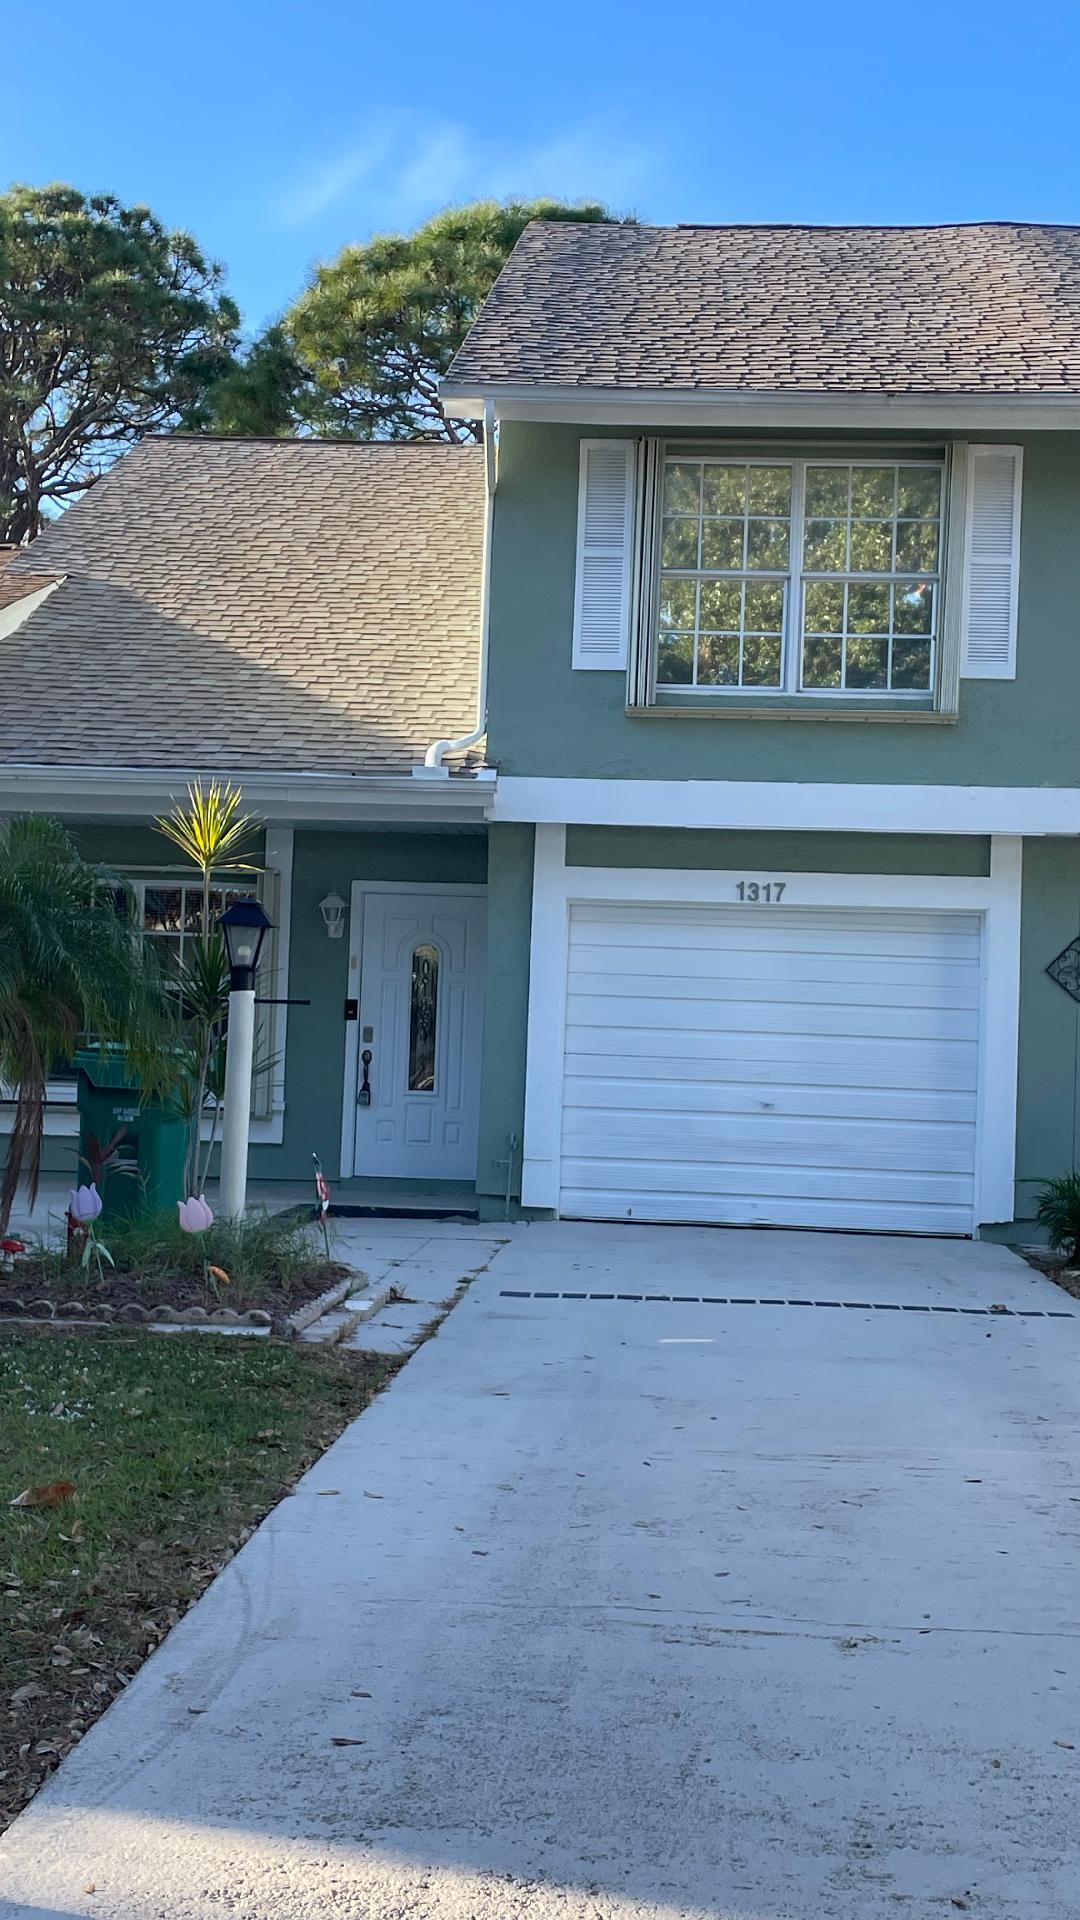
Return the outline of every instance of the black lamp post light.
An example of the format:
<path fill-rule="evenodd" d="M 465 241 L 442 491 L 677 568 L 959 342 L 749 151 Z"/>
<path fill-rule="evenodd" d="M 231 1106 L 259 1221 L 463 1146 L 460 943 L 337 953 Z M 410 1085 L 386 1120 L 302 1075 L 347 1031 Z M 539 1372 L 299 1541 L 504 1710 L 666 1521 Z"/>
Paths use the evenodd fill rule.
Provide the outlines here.
<path fill-rule="evenodd" d="M 221 915 L 218 923 L 224 937 L 230 968 L 230 991 L 254 991 L 254 980 L 267 933 L 272 929 L 272 922 L 258 899 L 242 899 L 233 902 Z"/>
<path fill-rule="evenodd" d="M 218 918 L 230 965 L 229 1012 L 226 1045 L 224 1103 L 220 1175 L 220 1211 L 226 1219 L 240 1220 L 245 1210 L 255 1027 L 255 979 L 266 936 L 273 926 L 262 904 L 253 898 L 234 901 Z"/>

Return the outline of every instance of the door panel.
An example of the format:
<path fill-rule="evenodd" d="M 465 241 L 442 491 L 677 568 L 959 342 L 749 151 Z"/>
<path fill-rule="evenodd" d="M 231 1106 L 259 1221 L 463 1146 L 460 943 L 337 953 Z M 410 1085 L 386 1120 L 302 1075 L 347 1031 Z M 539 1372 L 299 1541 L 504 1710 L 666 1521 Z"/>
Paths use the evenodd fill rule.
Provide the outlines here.
<path fill-rule="evenodd" d="M 475 1178 L 484 975 L 485 900 L 478 895 L 372 893 L 362 894 L 363 931 L 361 945 L 359 1013 L 360 1047 L 370 1047 L 370 1106 L 357 1102 L 354 1169 L 356 1176 L 466 1180 Z"/>

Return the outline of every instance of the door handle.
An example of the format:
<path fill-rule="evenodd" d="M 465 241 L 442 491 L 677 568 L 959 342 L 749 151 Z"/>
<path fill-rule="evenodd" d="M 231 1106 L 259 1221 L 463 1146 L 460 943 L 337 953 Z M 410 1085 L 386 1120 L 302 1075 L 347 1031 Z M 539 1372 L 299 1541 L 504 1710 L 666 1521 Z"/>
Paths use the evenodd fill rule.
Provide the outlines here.
<path fill-rule="evenodd" d="M 371 1048 L 364 1048 L 361 1054 L 362 1076 L 362 1082 L 357 1095 L 357 1104 L 364 1106 L 371 1106 L 371 1090 L 369 1074 L 373 1056 Z"/>

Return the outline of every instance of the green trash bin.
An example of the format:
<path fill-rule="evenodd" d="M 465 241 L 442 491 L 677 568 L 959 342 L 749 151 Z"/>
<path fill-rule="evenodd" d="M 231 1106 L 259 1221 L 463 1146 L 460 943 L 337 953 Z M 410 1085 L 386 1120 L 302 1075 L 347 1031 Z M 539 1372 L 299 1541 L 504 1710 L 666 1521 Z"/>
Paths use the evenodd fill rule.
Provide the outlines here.
<path fill-rule="evenodd" d="M 108 1149 L 108 1165 L 98 1182 L 103 1204 L 102 1221 L 138 1218 L 161 1208 L 173 1208 L 183 1197 L 183 1177 L 190 1124 L 174 1102 L 152 1095 L 141 1099 L 138 1078 L 129 1069 L 120 1048 L 80 1049 L 73 1062 L 77 1070 L 77 1106 L 80 1120 L 78 1185 L 90 1181 L 93 1167 Z"/>

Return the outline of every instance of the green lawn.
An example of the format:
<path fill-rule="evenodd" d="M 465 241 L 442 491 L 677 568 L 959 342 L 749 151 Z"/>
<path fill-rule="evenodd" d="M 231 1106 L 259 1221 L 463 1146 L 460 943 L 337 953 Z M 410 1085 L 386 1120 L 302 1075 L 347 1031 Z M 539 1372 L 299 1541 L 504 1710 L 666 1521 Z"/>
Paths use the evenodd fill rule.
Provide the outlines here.
<path fill-rule="evenodd" d="M 20 1330 L 0 1335 L 0 1830 L 6 1824 L 283 1493 L 387 1380 L 396 1366 L 324 1349 L 255 1339 L 117 1333 L 103 1337 Z M 76 1494 L 54 1509 L 18 1509 L 7 1504 L 26 1487 L 70 1481 Z"/>

